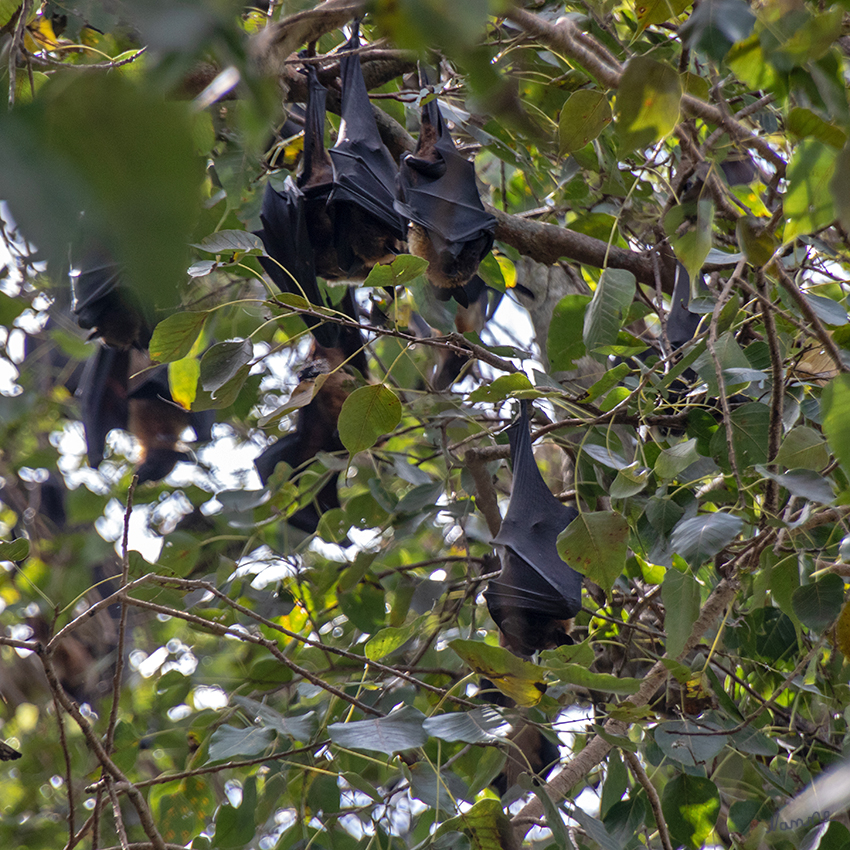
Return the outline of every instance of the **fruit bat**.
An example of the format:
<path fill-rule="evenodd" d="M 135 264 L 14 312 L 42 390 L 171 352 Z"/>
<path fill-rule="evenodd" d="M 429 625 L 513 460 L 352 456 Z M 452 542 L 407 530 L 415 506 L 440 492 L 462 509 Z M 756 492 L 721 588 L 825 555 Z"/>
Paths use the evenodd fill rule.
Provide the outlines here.
<path fill-rule="evenodd" d="M 556 548 L 557 536 L 579 515 L 574 508 L 563 505 L 550 491 L 540 474 L 532 450 L 526 401 L 522 401 L 519 417 L 508 429 L 513 467 L 513 482 L 509 508 L 494 542 L 502 547 L 502 568 L 498 578 L 490 581 L 484 594 L 491 616 L 503 635 L 505 644 L 518 655 L 529 656 L 539 650 L 571 643 L 565 622 L 575 616 L 581 608 L 582 577 L 561 559 Z"/>
<path fill-rule="evenodd" d="M 485 211 L 477 189 L 474 165 L 459 153 L 442 119 L 436 99 L 432 99 L 422 107 L 419 140 L 414 154 L 407 153 L 402 156 L 399 170 L 397 211 L 409 221 L 408 244 L 410 251 L 430 262 L 424 276 L 435 288 L 438 299 L 447 300 L 452 297 L 464 306 L 469 306 L 469 299 L 464 289 L 493 245 L 496 219 Z M 421 83 L 427 86 L 427 79 L 421 78 Z"/>
<path fill-rule="evenodd" d="M 315 273 L 328 280 L 336 280 L 344 276 L 337 257 L 333 210 L 328 204 L 333 185 L 333 167 L 331 159 L 324 146 L 324 132 L 327 90 L 320 83 L 314 66 L 309 65 L 306 70 L 308 81 L 308 93 L 303 148 L 302 168 L 295 182 L 303 197 L 303 207 L 307 233 L 312 250 Z"/>
<path fill-rule="evenodd" d="M 333 186 L 329 198 L 333 221 L 337 261 L 343 271 L 354 278 L 361 277 L 377 263 L 391 262 L 405 237 L 404 223 L 395 209 L 398 168 L 381 138 L 368 95 L 358 55 L 346 55 L 340 61 L 341 107 L 342 119 L 336 144 L 329 152 L 333 168 Z M 355 24 L 353 35 L 342 49 L 349 51 L 360 47 L 359 24 Z"/>
<path fill-rule="evenodd" d="M 287 177 L 280 192 L 268 182 L 264 194 L 261 215 L 262 229 L 255 234 L 261 238 L 269 257 L 259 257 L 262 267 L 280 291 L 300 295 L 316 306 L 327 307 L 327 303 L 319 291 L 312 248 L 307 228 L 304 196 L 291 177 Z M 338 342 L 338 333 L 336 327 L 317 318 L 304 316 L 304 320 L 319 344 L 332 349 Z"/>
<path fill-rule="evenodd" d="M 105 262 L 97 257 L 88 257 L 81 271 L 71 277 L 73 300 L 72 309 L 80 328 L 93 331 L 88 338 L 101 337 L 106 344 L 114 347 L 146 349 L 149 345 L 154 323 L 151 313 L 141 302 L 133 288 L 124 282 L 120 266 L 111 262 Z"/>
<path fill-rule="evenodd" d="M 179 460 L 190 460 L 189 454 L 179 448 L 180 437 L 188 425 L 192 427 L 199 442 L 210 440 L 214 411 L 190 412 L 173 402 L 169 391 L 166 365 L 144 372 L 136 380 L 130 377 L 149 364 L 144 356 L 130 351 L 101 345 L 87 363 L 79 390 L 82 419 L 85 431 L 89 465 L 95 468 L 102 462 L 106 436 L 114 427 L 130 431 L 139 442 L 142 450 L 142 459 L 136 471 L 140 483 L 160 480 L 169 474 Z"/>
<path fill-rule="evenodd" d="M 254 463 L 263 485 L 267 485 L 278 463 L 286 462 L 293 470 L 306 467 L 319 452 L 343 451 L 337 428 L 340 411 L 344 402 L 355 383 L 353 376 L 347 371 L 344 364 L 351 365 L 365 377 L 367 369 L 362 336 L 358 328 L 342 328 L 336 347 L 325 348 L 316 339 L 306 367 L 298 374 L 302 382 L 314 380 L 325 374 L 324 382 L 309 404 L 298 411 L 294 430 L 279 439 L 268 447 L 255 459 Z M 290 524 L 306 533 L 315 533 L 322 512 L 340 506 L 338 495 L 338 473 L 334 470 L 310 503 L 287 519 Z M 341 311 L 352 318 L 356 317 L 356 309 L 351 293 L 347 292 L 340 305 Z"/>

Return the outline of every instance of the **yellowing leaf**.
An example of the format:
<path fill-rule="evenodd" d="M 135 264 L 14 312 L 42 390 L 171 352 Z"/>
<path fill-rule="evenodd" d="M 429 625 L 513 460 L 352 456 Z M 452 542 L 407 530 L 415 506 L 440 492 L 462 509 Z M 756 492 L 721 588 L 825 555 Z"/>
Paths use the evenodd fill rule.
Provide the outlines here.
<path fill-rule="evenodd" d="M 606 96 L 604 92 L 587 89 L 583 89 L 573 93 L 566 102 L 561 112 L 559 124 L 560 155 L 564 155 L 581 149 L 598 136 L 601 132 L 612 120 L 612 112 Z"/>
<path fill-rule="evenodd" d="M 542 679 L 542 671 L 535 665 L 517 657 L 505 649 L 478 641 L 457 639 L 450 642 L 449 646 L 478 674 L 486 677 L 503 693 L 510 697 L 520 706 L 533 706 L 539 702 L 546 690 L 546 686 Z"/>
<path fill-rule="evenodd" d="M 198 380 L 200 373 L 200 365 L 198 360 L 192 356 L 168 363 L 169 387 L 173 400 L 184 408 L 188 410 L 195 399 L 197 391 Z"/>
<path fill-rule="evenodd" d="M 647 146 L 664 137 L 673 130 L 679 118 L 679 107 L 682 91 L 679 75 L 672 67 L 645 56 L 637 56 L 629 61 L 623 74 L 616 101 L 618 134 L 623 152 Z"/>

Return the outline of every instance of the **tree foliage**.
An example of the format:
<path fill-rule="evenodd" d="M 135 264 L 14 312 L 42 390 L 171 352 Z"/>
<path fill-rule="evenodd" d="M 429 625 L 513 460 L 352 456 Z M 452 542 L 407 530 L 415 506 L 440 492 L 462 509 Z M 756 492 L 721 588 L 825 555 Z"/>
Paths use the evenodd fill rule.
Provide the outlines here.
<path fill-rule="evenodd" d="M 276 291 L 262 275 L 259 212 L 264 184 L 297 165 L 302 136 L 278 133 L 287 109 L 307 96 L 295 51 L 313 43 L 333 113 L 342 30 L 367 4 L 335 1 L 245 9 L 222 3 L 0 3 L 9 108 L 0 119 L 0 193 L 8 258 L 0 284 L 4 388 L 0 397 L 0 594 L 4 632 L 0 637 L 1 839 L 4 847 L 519 847 L 724 847 L 847 846 L 840 798 L 820 807 L 799 792 L 842 758 L 847 730 L 850 613 L 844 608 L 850 463 L 850 334 L 844 277 L 850 269 L 850 120 L 845 6 L 724 0 L 543 4 L 375 0 L 364 20 L 363 70 L 393 155 L 413 149 L 421 91 L 410 76 L 420 56 L 439 70 L 435 91 L 465 154 L 474 155 L 483 198 L 497 218 L 496 246 L 480 273 L 504 299 L 481 335 L 453 333 L 454 306 L 432 301 L 413 257 L 378 268 L 359 290 L 371 377 L 357 376 L 338 423 L 344 449 L 258 484 L 251 462 L 272 438 L 282 439 L 319 387 L 296 377 L 309 346 L 303 315 L 344 322 L 340 313 Z M 160 308 L 150 354 L 168 367 L 172 398 L 189 408 L 216 411 L 215 440 L 161 484 L 133 486 L 134 441 L 116 431 L 97 473 L 85 465 L 75 381 L 93 349 L 73 323 L 63 262 L 81 227 L 79 211 L 142 298 Z M 502 646 L 480 594 L 497 566 L 491 543 L 510 492 L 506 428 L 520 398 L 534 401 L 539 466 L 552 489 L 581 512 L 557 545 L 586 581 L 573 644 L 519 659 Z M 339 473 L 341 499 L 306 540 L 287 521 Z M 561 769 L 532 781 L 529 739 L 559 743 Z M 452 354 L 469 359 L 452 392 L 434 391 L 434 363 Z M 675 300 L 685 298 L 694 332 L 676 339 Z M 435 328 L 432 338 L 414 334 L 414 310 Z M 339 306 L 344 290 L 328 285 L 330 303 Z"/>

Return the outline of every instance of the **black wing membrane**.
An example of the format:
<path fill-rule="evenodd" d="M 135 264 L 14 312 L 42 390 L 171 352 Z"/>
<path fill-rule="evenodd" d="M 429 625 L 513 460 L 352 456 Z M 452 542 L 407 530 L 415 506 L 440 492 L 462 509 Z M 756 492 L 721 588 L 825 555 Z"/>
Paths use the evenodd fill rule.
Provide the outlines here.
<path fill-rule="evenodd" d="M 538 650 L 570 642 L 562 622 L 575 616 L 581 608 L 582 578 L 557 554 L 556 537 L 579 515 L 576 510 L 561 503 L 551 492 L 543 480 L 532 453 L 527 404 L 523 400 L 519 418 L 508 428 L 514 477 L 510 504 L 499 533 L 494 542 L 504 547 L 500 577 L 490 581 L 484 594 L 490 613 L 511 649 L 526 656 Z"/>
<path fill-rule="evenodd" d="M 333 212 L 337 256 L 341 269 L 352 275 L 360 275 L 378 262 L 391 260 L 397 252 L 397 243 L 405 238 L 404 222 L 395 209 L 398 168 L 381 138 L 368 95 L 359 55 L 346 55 L 340 61 L 341 95 L 341 123 L 336 143 L 329 152 L 333 167 L 333 187 L 329 199 Z M 360 45 L 358 25 L 343 50 L 356 50 Z"/>
<path fill-rule="evenodd" d="M 87 362 L 78 389 L 81 411 L 81 417 L 85 433 L 88 463 L 93 468 L 97 468 L 103 459 L 106 436 L 114 428 L 126 429 L 128 421 L 128 379 L 130 367 L 130 354 L 128 350 L 99 345 Z"/>
<path fill-rule="evenodd" d="M 71 278 L 73 298 L 72 309 L 79 327 L 92 331 L 90 337 L 100 337 L 109 345 L 119 348 L 133 347 L 143 349 L 148 347 L 154 324 L 150 310 L 146 308 L 132 287 L 123 280 L 121 267 L 115 263 L 99 261 L 95 258 L 89 258 L 79 273 Z"/>
<path fill-rule="evenodd" d="M 278 288 L 283 292 L 300 295 L 316 306 L 328 306 L 319 289 L 316 274 L 313 250 L 308 232 L 303 194 L 291 177 L 287 177 L 282 190 L 278 191 L 269 182 L 265 190 L 260 218 L 263 228 L 255 234 L 260 237 L 269 256 L 259 258 L 263 268 Z M 325 347 L 332 347 L 337 344 L 337 327 L 313 317 L 304 317 L 304 321 L 318 342 Z"/>
<path fill-rule="evenodd" d="M 399 172 L 399 199 L 394 208 L 411 223 L 408 239 L 410 251 L 430 261 L 426 276 L 444 300 L 453 297 L 464 306 L 469 306 L 464 288 L 493 245 L 496 220 L 484 208 L 476 185 L 474 165 L 459 153 L 443 121 L 436 99 L 432 99 L 422 107 L 420 136 L 415 153 L 402 156 Z"/>
<path fill-rule="evenodd" d="M 311 65 L 306 68 L 308 87 L 302 167 L 295 184 L 302 191 L 306 226 L 313 252 L 315 273 L 328 280 L 337 280 L 346 277 L 337 257 L 333 208 L 327 204 L 334 185 L 332 161 L 324 145 L 324 135 L 327 89 L 320 83 L 315 67 Z"/>
<path fill-rule="evenodd" d="M 309 361 L 299 375 L 301 380 L 313 380 L 325 373 L 325 381 L 309 404 L 298 411 L 294 429 L 270 445 L 255 459 L 254 463 L 263 485 L 267 485 L 279 463 L 286 462 L 293 470 L 307 467 L 319 452 L 336 452 L 344 450 L 338 432 L 338 421 L 340 410 L 354 383 L 354 378 L 344 369 L 348 365 L 358 370 L 363 377 L 367 377 L 367 362 L 363 350 L 364 340 L 360 329 L 355 327 L 342 327 L 336 347 L 323 347 L 318 341 L 313 347 Z M 340 506 L 338 494 L 339 471 L 331 471 L 310 504 L 305 505 L 287 519 L 290 525 L 308 534 L 316 531 L 322 512 Z M 357 308 L 349 289 L 338 306 L 342 313 L 353 319 L 357 320 Z"/>

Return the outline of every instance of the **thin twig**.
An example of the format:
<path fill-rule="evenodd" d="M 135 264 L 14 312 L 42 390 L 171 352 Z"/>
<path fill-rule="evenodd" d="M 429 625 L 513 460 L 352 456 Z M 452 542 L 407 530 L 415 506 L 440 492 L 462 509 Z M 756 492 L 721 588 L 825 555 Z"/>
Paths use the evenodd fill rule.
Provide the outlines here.
<path fill-rule="evenodd" d="M 636 755 L 624 748 L 622 752 L 625 759 L 639 783 L 647 794 L 655 819 L 660 839 L 664 850 L 674 850 L 667 825 L 664 817 L 660 799 L 657 790 L 647 775 L 642 765 Z"/>
<path fill-rule="evenodd" d="M 69 848 L 73 844 L 76 830 L 75 823 L 75 803 L 73 791 L 73 777 L 70 753 L 68 747 L 64 721 L 60 706 L 54 693 L 52 697 L 59 735 L 60 744 L 65 764 L 65 778 L 68 801 L 68 808 Z"/>
<path fill-rule="evenodd" d="M 802 314 L 811 325 L 818 339 L 823 345 L 825 350 L 834 362 L 837 369 L 842 372 L 849 372 L 850 368 L 845 363 L 836 344 L 825 328 L 821 321 L 797 285 L 788 275 L 777 261 L 773 266 L 783 288 L 792 296 Z"/>
<path fill-rule="evenodd" d="M 127 793 L 138 814 L 141 825 L 156 850 L 166 850 L 165 844 L 157 828 L 150 809 L 143 795 L 129 780 L 111 759 L 87 718 L 83 716 L 78 706 L 66 693 L 59 680 L 48 651 L 44 647 L 40 647 L 39 655 L 51 690 L 62 707 L 75 721 L 83 734 L 87 744 L 104 769 L 115 779 L 128 785 Z"/>
<path fill-rule="evenodd" d="M 725 434 L 730 465 L 738 485 L 739 493 L 744 493 L 744 484 L 738 467 L 734 443 L 734 436 L 732 428 L 731 411 L 726 393 L 725 379 L 723 373 L 723 368 L 716 351 L 717 335 L 717 327 L 721 310 L 725 304 L 737 279 L 741 277 L 746 264 L 746 260 L 741 260 L 733 273 L 726 282 L 716 302 L 709 328 L 709 334 L 707 342 L 707 349 L 713 363 L 718 384 L 718 392 L 723 418 L 723 425 Z"/>
<path fill-rule="evenodd" d="M 778 453 L 782 435 L 782 421 L 784 401 L 784 385 L 783 362 L 777 334 L 775 318 L 771 307 L 767 305 L 768 297 L 767 286 L 764 274 L 759 270 L 757 277 L 759 287 L 765 299 L 761 304 L 762 313 L 771 361 L 772 386 L 770 412 L 768 448 L 768 469 L 775 473 L 776 467 L 774 462 Z M 770 478 L 766 484 L 764 503 L 764 524 L 778 511 L 779 483 Z"/>

